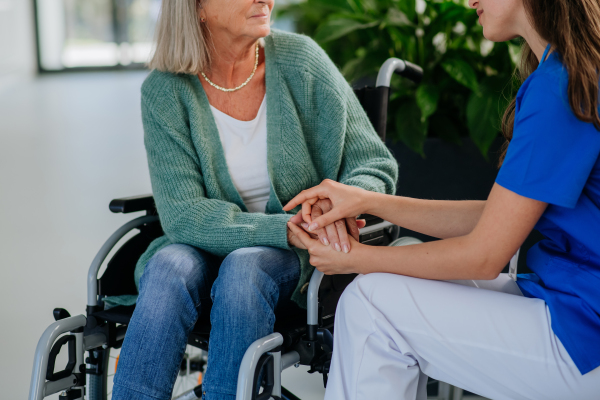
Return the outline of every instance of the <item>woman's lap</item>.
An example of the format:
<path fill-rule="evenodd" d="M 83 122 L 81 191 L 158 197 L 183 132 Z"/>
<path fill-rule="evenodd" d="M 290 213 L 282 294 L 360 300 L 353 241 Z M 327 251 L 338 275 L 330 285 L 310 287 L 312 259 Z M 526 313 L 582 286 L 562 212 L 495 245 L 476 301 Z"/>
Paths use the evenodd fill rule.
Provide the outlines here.
<path fill-rule="evenodd" d="M 203 391 L 206 391 L 206 400 L 234 398 L 237 383 L 238 369 L 246 349 L 256 340 L 273 332 L 275 317 L 275 309 L 286 306 L 298 282 L 300 270 L 300 263 L 294 252 L 266 247 L 238 249 L 225 258 L 219 270 L 219 275 L 212 288 L 211 335 L 210 339 L 207 371 L 203 381 Z"/>
<path fill-rule="evenodd" d="M 212 328 L 211 333 L 208 372 L 203 385 L 223 394 L 207 395 L 209 399 L 228 398 L 235 393 L 234 369 L 231 365 L 238 357 L 240 362 L 246 347 L 259 337 L 253 337 L 272 328 L 274 317 L 273 309 L 287 303 L 297 283 L 300 267 L 297 256 L 291 251 L 265 247 L 239 249 L 223 259 L 187 245 L 175 244 L 162 249 L 150 260 L 140 281 L 140 295 L 124 342 L 118 374 L 115 378 L 115 394 L 124 398 L 135 393 L 144 393 L 153 398 L 168 398 L 184 351 L 188 335 L 196 321 L 200 310 L 205 312 L 211 299 L 215 301 L 211 315 Z M 218 355 L 221 349 L 226 356 L 222 358 Z"/>
<path fill-rule="evenodd" d="M 396 394 L 395 398 L 416 398 L 420 371 L 432 377 L 494 399 L 549 398 L 572 398 L 576 393 L 580 396 L 600 388 L 597 382 L 600 371 L 595 371 L 596 377 L 581 376 L 560 342 L 552 332 L 547 308 L 544 301 L 446 282 L 426 280 L 387 274 L 372 274 L 359 277 L 346 291 L 340 301 L 336 318 L 336 344 L 326 399 L 380 398 L 384 393 L 377 394 L 372 390 L 390 390 L 396 393 L 404 391 L 405 397 Z"/>

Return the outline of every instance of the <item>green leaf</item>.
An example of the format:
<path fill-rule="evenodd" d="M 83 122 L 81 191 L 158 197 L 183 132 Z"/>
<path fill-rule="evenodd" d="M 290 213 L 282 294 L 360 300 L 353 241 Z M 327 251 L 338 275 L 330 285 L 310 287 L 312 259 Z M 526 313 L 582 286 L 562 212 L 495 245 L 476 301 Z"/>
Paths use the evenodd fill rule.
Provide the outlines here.
<path fill-rule="evenodd" d="M 436 86 L 428 84 L 423 84 L 419 86 L 416 92 L 416 101 L 421 111 L 421 121 L 424 122 L 437 110 L 437 108 L 439 97 L 439 92 Z"/>
<path fill-rule="evenodd" d="M 397 3 L 398 8 L 402 11 L 404 15 L 406 15 L 409 20 L 413 21 L 416 15 L 416 0 L 402 0 Z"/>
<path fill-rule="evenodd" d="M 486 158 L 490 146 L 500 131 L 501 125 L 501 116 L 508 102 L 503 95 L 502 91 L 506 84 L 505 80 L 494 77 L 488 77 L 480 84 L 481 92 L 471 94 L 467 106 L 467 124 L 470 136 L 482 153 Z"/>
<path fill-rule="evenodd" d="M 478 93 L 479 91 L 479 87 L 476 75 L 474 70 L 468 63 L 463 60 L 456 58 L 452 58 L 441 63 L 442 68 L 455 80 L 459 83 L 465 86 L 473 91 L 473 92 Z"/>
<path fill-rule="evenodd" d="M 370 12 L 368 11 L 373 12 L 377 11 L 378 7 L 378 3 L 380 3 L 380 1 L 376 0 L 361 0 L 360 3 L 365 11 Z"/>
<path fill-rule="evenodd" d="M 426 136 L 427 128 L 427 123 L 422 122 L 421 117 L 421 112 L 418 106 L 414 100 L 410 99 L 401 103 L 396 114 L 396 136 L 410 148 L 414 151 L 424 156 L 423 148 Z"/>
<path fill-rule="evenodd" d="M 334 16 L 320 25 L 315 34 L 314 38 L 317 42 L 324 43 L 340 38 L 354 31 L 373 27 L 379 24 L 379 21 L 373 21 L 369 23 L 362 23 L 353 19 Z"/>
<path fill-rule="evenodd" d="M 401 11 L 392 7 L 388 12 L 386 16 L 385 22 L 389 25 L 402 27 L 407 26 L 414 26 L 414 25 L 405 14 Z"/>

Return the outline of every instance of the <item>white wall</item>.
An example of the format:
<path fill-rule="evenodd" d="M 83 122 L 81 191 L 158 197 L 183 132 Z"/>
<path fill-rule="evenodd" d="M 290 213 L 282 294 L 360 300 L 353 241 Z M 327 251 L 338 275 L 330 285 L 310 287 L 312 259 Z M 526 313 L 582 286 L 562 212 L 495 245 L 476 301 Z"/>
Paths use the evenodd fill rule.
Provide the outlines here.
<path fill-rule="evenodd" d="M 0 92 L 8 85 L 21 79 L 33 76 L 36 70 L 35 41 L 35 36 L 33 16 L 33 7 L 32 0 L 0 0 Z"/>

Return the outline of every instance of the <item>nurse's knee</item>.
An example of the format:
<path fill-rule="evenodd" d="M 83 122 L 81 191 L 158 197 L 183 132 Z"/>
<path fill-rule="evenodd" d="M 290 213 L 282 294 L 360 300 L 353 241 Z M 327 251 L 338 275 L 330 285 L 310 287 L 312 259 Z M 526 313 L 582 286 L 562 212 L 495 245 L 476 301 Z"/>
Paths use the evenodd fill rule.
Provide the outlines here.
<path fill-rule="evenodd" d="M 371 274 L 361 275 L 357 276 L 349 286 L 344 291 L 338 303 L 338 313 L 342 314 L 349 313 L 354 315 L 358 312 L 366 311 L 366 304 L 377 307 L 379 302 L 384 302 L 388 299 L 381 293 L 400 293 L 406 291 L 410 280 L 415 278 L 398 275 L 382 273 L 373 273 Z"/>
<path fill-rule="evenodd" d="M 336 311 L 336 320 L 339 319 L 347 320 L 349 318 L 356 318 L 357 314 L 359 314 L 365 309 L 364 302 L 367 301 L 369 296 L 365 292 L 362 282 L 369 275 L 361 275 L 356 278 L 346 287 L 339 300 Z"/>

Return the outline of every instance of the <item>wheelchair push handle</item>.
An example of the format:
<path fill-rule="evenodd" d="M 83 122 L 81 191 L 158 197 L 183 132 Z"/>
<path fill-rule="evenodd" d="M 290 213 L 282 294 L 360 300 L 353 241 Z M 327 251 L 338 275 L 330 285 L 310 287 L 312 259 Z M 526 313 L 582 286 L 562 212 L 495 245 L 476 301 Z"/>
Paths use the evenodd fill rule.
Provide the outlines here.
<path fill-rule="evenodd" d="M 395 73 L 409 79 L 419 85 L 423 77 L 423 71 L 421 67 L 410 62 L 398 59 L 399 58 L 390 58 L 384 62 L 384 63 L 380 69 L 377 78 L 376 87 L 389 87 L 393 73 Z"/>

